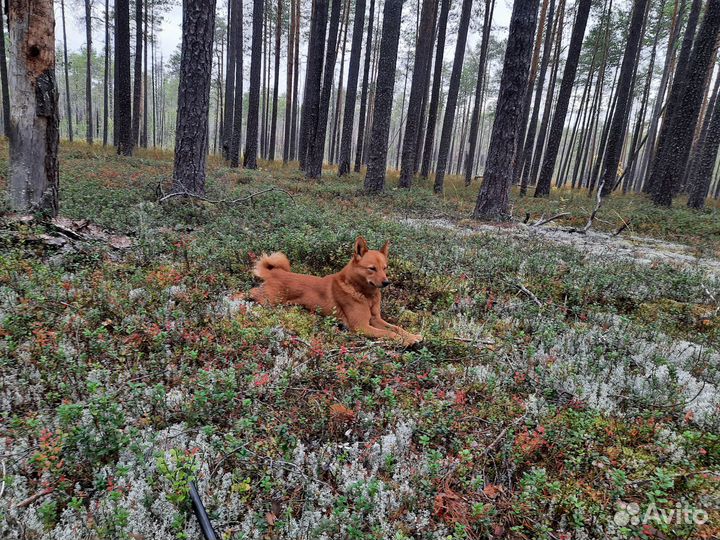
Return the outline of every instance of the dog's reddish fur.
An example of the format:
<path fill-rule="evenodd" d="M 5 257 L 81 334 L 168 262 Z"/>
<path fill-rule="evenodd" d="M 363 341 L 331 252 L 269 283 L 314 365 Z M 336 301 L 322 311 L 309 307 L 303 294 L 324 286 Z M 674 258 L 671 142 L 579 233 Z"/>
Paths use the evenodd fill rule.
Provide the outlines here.
<path fill-rule="evenodd" d="M 300 305 L 310 310 L 338 317 L 352 330 L 372 337 L 396 339 L 406 345 L 411 345 L 422 340 L 422 336 L 413 334 L 383 320 L 380 313 L 381 297 L 380 289 L 388 284 L 387 273 L 389 246 L 388 242 L 379 250 L 369 250 L 366 240 L 359 236 L 355 242 L 353 258 L 340 272 L 323 277 L 291 273 L 289 260 L 283 253 L 277 252 L 270 255 L 263 254 L 255 265 L 254 274 L 265 282 L 261 286 L 251 290 L 251 297 L 259 303 Z"/>

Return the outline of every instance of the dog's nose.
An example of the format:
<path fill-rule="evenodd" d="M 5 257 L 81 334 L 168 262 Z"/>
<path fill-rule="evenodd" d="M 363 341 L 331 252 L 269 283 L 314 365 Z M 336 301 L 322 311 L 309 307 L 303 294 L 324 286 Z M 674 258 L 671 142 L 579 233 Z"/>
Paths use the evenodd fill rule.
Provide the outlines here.
<path fill-rule="evenodd" d="M 390 283 L 390 281 L 388 280 L 386 280 L 382 282 L 382 286 L 383 288 L 389 285 Z"/>

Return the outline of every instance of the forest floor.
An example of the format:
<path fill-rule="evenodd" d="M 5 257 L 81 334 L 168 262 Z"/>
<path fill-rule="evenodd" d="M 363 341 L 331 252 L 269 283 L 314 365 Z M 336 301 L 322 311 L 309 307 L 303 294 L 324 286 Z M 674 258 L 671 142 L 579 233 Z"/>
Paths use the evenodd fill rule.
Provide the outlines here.
<path fill-rule="evenodd" d="M 293 167 L 269 166 L 258 171 L 231 170 L 210 159 L 207 197 L 226 200 L 263 192 L 245 202 L 222 204 L 172 199 L 158 205 L 158 184 L 170 185 L 172 155 L 141 150 L 131 159 L 80 144 L 64 144 L 61 150 L 61 220 L 52 225 L 5 214 L 0 225 L 0 538 L 129 538 L 138 539 L 201 538 L 195 519 L 188 510 L 188 481 L 194 478 L 217 532 L 226 539 L 590 538 L 717 538 L 720 533 L 720 208 L 658 210 L 640 196 L 616 196 L 603 207 L 589 236 L 566 231 L 584 225 L 595 203 L 584 194 L 559 191 L 546 201 L 514 197 L 516 217 L 531 213 L 530 223 L 566 211 L 570 216 L 536 228 L 518 222 L 493 226 L 468 220 L 478 188 L 451 178 L 442 199 L 424 185 L 371 197 L 360 194 L 361 176 L 308 182 Z M 340 329 L 336 321 L 295 308 L 264 308 L 243 299 L 253 282 L 250 269 L 258 253 L 282 249 L 298 271 L 322 274 L 338 270 L 349 260 L 352 242 L 361 233 L 373 247 L 391 241 L 390 286 L 384 296 L 384 317 L 426 337 L 417 351 L 362 338 Z M 0 145 L 0 185 L 7 176 L 7 145 Z"/>

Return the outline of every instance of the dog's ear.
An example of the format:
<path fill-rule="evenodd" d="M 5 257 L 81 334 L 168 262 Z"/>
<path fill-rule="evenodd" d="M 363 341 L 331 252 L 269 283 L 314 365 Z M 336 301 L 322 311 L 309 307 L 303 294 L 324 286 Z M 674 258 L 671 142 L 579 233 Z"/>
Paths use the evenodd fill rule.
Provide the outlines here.
<path fill-rule="evenodd" d="M 368 250 L 368 245 L 366 240 L 362 236 L 358 236 L 355 242 L 354 249 L 354 259 L 359 260 Z"/>
<path fill-rule="evenodd" d="M 385 243 L 380 250 L 380 251 L 387 259 L 389 252 L 389 248 L 390 246 L 389 241 L 386 241 Z"/>

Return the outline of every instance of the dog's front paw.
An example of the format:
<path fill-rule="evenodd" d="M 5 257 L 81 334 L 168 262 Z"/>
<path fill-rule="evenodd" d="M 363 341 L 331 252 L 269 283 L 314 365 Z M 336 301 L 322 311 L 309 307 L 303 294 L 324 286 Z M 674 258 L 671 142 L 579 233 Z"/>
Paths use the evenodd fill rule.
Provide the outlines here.
<path fill-rule="evenodd" d="M 406 347 L 411 347 L 419 343 L 423 340 L 423 336 L 418 334 L 417 335 L 413 334 L 407 334 L 403 339 L 403 345 Z"/>

